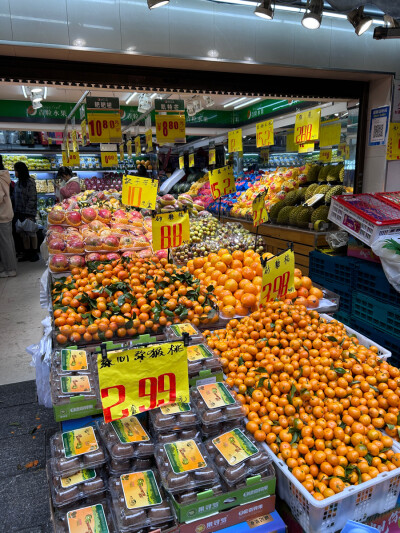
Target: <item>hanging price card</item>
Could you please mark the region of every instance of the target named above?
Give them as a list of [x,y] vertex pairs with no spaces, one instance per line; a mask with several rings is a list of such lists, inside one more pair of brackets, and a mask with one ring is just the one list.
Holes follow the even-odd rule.
[[321,109],[316,109],[314,110],[306,111],[302,113],[296,114],[295,127],[295,131],[294,138],[296,144],[303,144],[310,141],[315,141],[319,139],[320,124],[321,114]]
[[185,164],[184,161],[184,156],[182,155],[183,156],[179,156],[179,169],[184,169]]
[[117,143],[122,141],[121,122],[119,113],[92,113],[88,112],[87,117],[89,132],[90,143]]
[[160,145],[167,143],[186,143],[185,116],[181,115],[161,115],[157,114],[155,118],[156,124],[156,137],[157,141]]
[[260,296],[260,303],[263,305],[270,301],[277,299],[284,299],[286,294],[292,293],[295,289],[294,284],[294,276],[295,260],[293,251],[288,250],[276,256],[267,261],[263,267],[262,286],[262,290]]
[[101,152],[101,163],[103,168],[107,167],[111,167],[118,166],[118,161],[117,152]]
[[124,143],[120,144],[119,148],[120,154],[120,162],[123,162],[124,160],[124,144],[122,144]]
[[340,122],[335,123],[326,125],[321,124],[319,145],[322,147],[327,147],[339,145],[340,141],[341,133],[341,126]]
[[87,128],[86,121],[84,118],[81,122],[81,134],[82,146],[86,146],[87,142]]
[[134,140],[135,146],[135,154],[136,156],[140,156],[141,154],[141,143],[140,136],[136,136]]
[[253,219],[253,225],[256,227],[263,223],[268,221],[268,215],[267,211],[265,207],[265,199],[267,192],[263,192],[258,195],[252,202]]
[[243,152],[243,148],[242,129],[238,129],[233,131],[228,132],[228,151],[229,153],[238,152]]
[[209,179],[211,191],[214,199],[217,199],[223,196],[236,192],[236,188],[234,175],[232,166],[226,166],[209,172]]
[[286,152],[296,152],[298,151],[298,147],[296,143],[294,141],[294,133],[288,133],[286,137]]
[[321,149],[320,152],[319,156],[319,160],[323,162],[330,162],[332,159],[332,149]]
[[315,147],[314,143],[308,143],[306,144],[301,144],[297,145],[298,147],[298,153],[306,153],[313,152]]
[[127,143],[127,153],[129,158],[133,157],[132,156],[132,140],[128,140]]
[[173,212],[157,214],[152,218],[152,242],[153,250],[157,251],[162,249],[175,248],[190,242],[190,231],[189,216],[187,212],[179,211],[175,211]]
[[72,130],[71,135],[73,150],[73,152],[78,152],[78,145],[77,138],[77,134],[76,130]]
[[153,150],[152,136],[152,132],[151,128],[145,132],[146,146],[146,152],[152,152]]
[[80,157],[79,152],[69,152],[69,158],[66,151],[62,151],[62,158],[63,166],[79,167],[80,165]]
[[274,133],[273,120],[269,120],[256,124],[256,144],[257,148],[273,145],[274,143]]
[[215,165],[216,161],[216,151],[214,147],[213,149],[209,149],[209,165]]
[[124,351],[107,352],[107,360],[99,354],[97,360],[100,392],[105,422],[110,422],[156,408],[163,405],[179,401],[185,403],[190,401],[189,393],[187,351],[182,341],[172,343],[156,344]]
[[389,127],[388,139],[387,150],[387,160],[400,160],[400,123],[391,123]]
[[189,168],[191,168],[195,166],[194,153],[189,153]]
[[158,181],[150,178],[129,175],[123,176],[122,191],[122,204],[124,205],[138,207],[144,209],[155,209],[158,187]]

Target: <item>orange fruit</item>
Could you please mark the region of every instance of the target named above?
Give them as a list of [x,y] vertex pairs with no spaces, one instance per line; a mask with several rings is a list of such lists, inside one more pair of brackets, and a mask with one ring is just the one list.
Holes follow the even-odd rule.
[[257,301],[256,296],[253,294],[249,293],[246,293],[242,296],[241,301],[241,305],[242,303],[243,307],[250,308],[254,307],[256,305]]
[[226,265],[230,265],[232,263],[233,259],[232,255],[228,253],[226,253],[221,256],[221,261],[225,263]]
[[317,308],[319,305],[319,300],[316,296],[312,295],[309,295],[307,298],[307,307],[312,308]]
[[217,263],[216,261],[215,268],[218,270],[223,273],[225,273],[227,269],[227,267],[225,263],[221,261],[218,261]]
[[237,303],[237,301],[235,297],[231,295],[226,295],[222,300],[224,306],[231,306],[235,307]]
[[230,317],[236,316],[235,315],[235,307],[234,307],[231,305],[226,305],[222,307],[222,312],[225,316]]
[[233,279],[227,279],[225,282],[224,287],[227,291],[228,290],[233,293],[238,290],[238,282]]
[[301,279],[302,286],[309,290],[312,286],[312,282],[310,278],[306,276],[302,276]]
[[319,299],[322,299],[323,297],[323,292],[318,288],[313,286],[309,291],[309,295],[311,295],[315,296]]
[[255,276],[255,273],[250,267],[246,266],[242,269],[242,277],[248,280],[253,280]]
[[236,260],[243,261],[244,255],[244,253],[243,252],[239,250],[235,250],[232,254],[233,259]]

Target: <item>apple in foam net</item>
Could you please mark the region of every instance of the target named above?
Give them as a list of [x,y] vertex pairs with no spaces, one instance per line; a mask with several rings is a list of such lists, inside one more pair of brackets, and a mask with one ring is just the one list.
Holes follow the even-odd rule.
[[71,211],[66,214],[66,222],[71,225],[74,226],[78,226],[81,224],[81,220],[82,221],[80,212],[76,211]]
[[84,251],[84,245],[83,241],[79,235],[69,235],[67,239],[67,251],[72,252],[77,251],[75,252],[80,252],[79,253]]
[[84,222],[88,223],[96,219],[97,215],[97,213],[95,209],[91,207],[84,207],[81,212],[82,218],[84,221]]
[[103,208],[98,211],[98,219],[102,221],[107,221],[111,220],[112,214],[110,210],[105,208]]
[[69,263],[68,258],[66,255],[62,254],[59,254],[52,256],[50,260],[50,270],[54,271],[55,272],[61,272],[67,270]]
[[114,250],[118,250],[119,246],[119,237],[111,234],[112,235],[107,235],[102,238],[104,249]]
[[63,252],[66,248],[67,247],[66,243],[64,239],[59,237],[56,235],[49,240],[48,244],[49,252],[52,253]]
[[74,255],[69,257],[69,264],[70,268],[79,267],[83,267],[85,264],[85,260],[83,256],[79,255]]
[[100,261],[101,259],[101,254],[100,254],[96,252],[94,252],[87,254],[85,257],[87,262],[92,261]]
[[53,209],[48,215],[48,219],[51,224],[61,224],[64,222],[65,218],[65,212],[60,210]]
[[108,253],[106,257],[107,257],[107,260],[112,261],[121,259],[118,253],[110,252],[112,253]]

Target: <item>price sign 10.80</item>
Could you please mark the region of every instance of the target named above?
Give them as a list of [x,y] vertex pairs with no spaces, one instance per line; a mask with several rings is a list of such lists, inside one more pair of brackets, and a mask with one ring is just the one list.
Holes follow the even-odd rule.
[[122,139],[121,124],[120,115],[117,113],[88,113],[87,120],[90,142],[93,143],[105,143],[120,142]]

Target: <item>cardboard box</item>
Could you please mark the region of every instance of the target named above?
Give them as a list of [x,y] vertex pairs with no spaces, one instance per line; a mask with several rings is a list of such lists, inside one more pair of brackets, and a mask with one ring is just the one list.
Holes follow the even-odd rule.
[[287,531],[286,525],[277,511],[274,511],[269,514],[258,517],[232,526],[224,529],[220,533],[286,533]]
[[400,529],[400,507],[398,506],[393,509],[383,514],[375,515],[367,519],[366,524],[377,529],[380,533],[399,533]]
[[227,511],[222,512],[203,519],[198,520],[187,524],[181,524],[179,529],[180,533],[213,533],[220,530],[243,522],[243,520],[250,520],[270,513],[275,510],[275,494],[252,503],[250,503],[235,507]]
[[354,237],[353,236],[349,236],[347,252],[347,256],[354,257],[361,259],[373,262],[380,263],[380,258],[374,253],[370,247],[365,244]]

